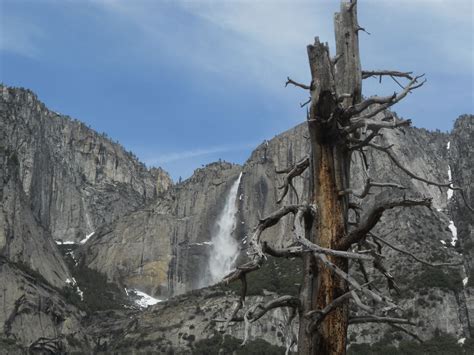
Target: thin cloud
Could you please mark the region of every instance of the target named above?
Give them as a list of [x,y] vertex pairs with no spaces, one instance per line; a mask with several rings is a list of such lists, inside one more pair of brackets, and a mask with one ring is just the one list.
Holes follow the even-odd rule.
[[23,18],[19,18],[14,16],[3,16],[1,17],[0,34],[0,50],[3,51],[22,55],[31,58],[37,57],[40,53],[40,49],[38,45],[39,40],[43,39],[45,35],[41,28]]
[[153,166],[163,164],[179,161],[197,157],[207,156],[219,153],[231,152],[235,152],[250,149],[256,147],[256,144],[247,144],[232,146],[219,146],[203,148],[197,148],[195,149],[177,152],[173,152],[165,154],[161,154],[153,157],[149,159],[145,159],[145,163],[149,166]]

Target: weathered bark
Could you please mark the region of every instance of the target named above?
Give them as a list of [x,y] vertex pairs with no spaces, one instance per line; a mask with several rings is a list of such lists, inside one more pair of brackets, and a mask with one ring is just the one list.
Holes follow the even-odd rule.
[[[345,142],[346,138],[337,125],[344,124],[343,109],[360,102],[361,96],[361,73],[358,46],[358,27],[356,17],[356,5],[344,2],[341,5],[341,12],[335,15],[337,59],[335,66],[331,62],[327,45],[323,44],[316,38],[314,45],[308,46],[308,56],[312,76],[311,93],[311,104],[308,119],[312,155],[311,159],[312,203],[318,205],[318,215],[307,236],[310,241],[324,248],[335,249],[339,240],[347,233],[348,207],[348,196],[338,192],[349,189],[350,153]],[[322,264],[318,264],[313,256],[307,254],[304,258],[305,272],[302,293],[302,314],[299,335],[299,354],[345,354],[348,322],[348,302],[342,302],[324,317],[317,329],[310,333],[309,320],[303,316],[313,310],[321,310],[328,306],[337,298],[348,292],[347,282]],[[348,264],[346,259],[327,255],[328,260],[347,273]],[[340,98],[342,98],[342,105],[337,104]]]

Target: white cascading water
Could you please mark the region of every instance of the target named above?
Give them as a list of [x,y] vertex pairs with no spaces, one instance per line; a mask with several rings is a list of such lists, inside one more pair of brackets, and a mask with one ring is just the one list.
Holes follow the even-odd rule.
[[237,200],[238,189],[242,175],[242,172],[233,184],[226,199],[224,208],[216,221],[216,229],[211,239],[212,245],[211,253],[209,261],[209,274],[205,276],[207,280],[206,284],[213,284],[219,281],[230,272],[237,257],[238,256],[239,246],[238,242],[231,236],[236,226]]

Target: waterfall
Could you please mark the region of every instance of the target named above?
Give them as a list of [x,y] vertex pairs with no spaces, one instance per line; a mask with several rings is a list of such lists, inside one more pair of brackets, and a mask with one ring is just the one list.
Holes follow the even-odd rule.
[[208,273],[205,278],[208,285],[213,284],[221,280],[224,276],[230,272],[235,261],[238,255],[239,245],[237,241],[231,236],[236,226],[237,200],[238,189],[242,175],[240,172],[239,178],[233,184],[226,198],[225,205],[222,211],[216,220],[215,231],[211,239],[212,245],[208,268]]

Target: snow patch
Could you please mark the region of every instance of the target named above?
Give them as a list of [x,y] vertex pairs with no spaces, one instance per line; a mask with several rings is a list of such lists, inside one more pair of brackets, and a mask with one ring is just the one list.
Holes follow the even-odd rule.
[[462,338],[458,340],[457,343],[463,345],[464,345],[465,339],[466,341],[466,338]]
[[[154,305],[158,303],[163,301],[163,300],[155,298],[141,291],[134,289],[130,290],[133,291],[138,297],[138,299],[134,302],[141,308],[146,308],[149,306]],[[127,295],[128,294],[128,290],[126,290]]]
[[462,281],[464,286],[466,286],[469,280],[468,276],[467,278],[466,276]]
[[73,245],[77,243],[73,241],[65,241],[57,240],[54,242],[58,245]]
[[189,246],[201,246],[205,245],[207,246],[211,246],[214,244],[211,242],[208,241],[204,242],[198,242],[189,244]]
[[73,287],[77,294],[80,296],[82,302],[83,300],[83,294],[82,290],[78,287],[77,282],[74,277],[71,279],[67,278],[65,282],[72,287]]
[[444,245],[446,245],[446,242],[444,240],[440,240],[440,242]]
[[457,236],[457,230],[456,226],[455,226],[453,221],[451,220],[449,223],[448,227],[450,230],[452,234],[451,245],[454,247],[458,239]]
[[[452,174],[450,165],[448,165],[448,178],[450,185],[452,182]],[[453,190],[449,189],[447,191],[447,198],[448,200],[452,198],[453,194]]]
[[[448,163],[448,176],[449,182],[451,185],[452,181],[452,173],[450,165]],[[448,200],[452,198],[453,194],[453,190],[449,189],[447,191],[447,196]],[[448,141],[447,146],[448,147],[446,147],[449,152],[450,148],[450,141]]]
[[85,244],[95,233],[95,231],[91,232],[93,233],[88,234],[85,238],[80,241],[80,244]]

